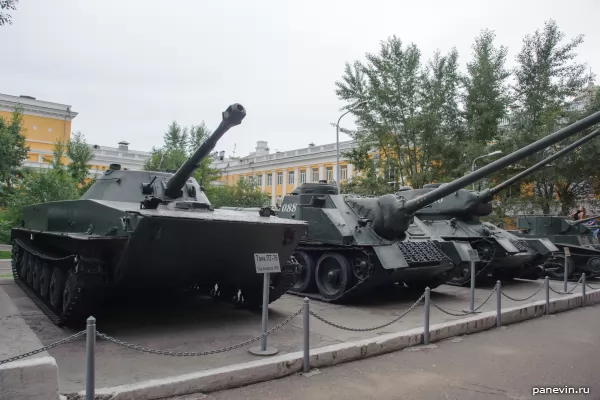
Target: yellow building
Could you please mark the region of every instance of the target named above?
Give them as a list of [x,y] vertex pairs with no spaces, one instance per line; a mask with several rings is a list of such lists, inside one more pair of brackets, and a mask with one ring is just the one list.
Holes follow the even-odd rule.
[[[337,181],[336,164],[336,143],[317,146],[311,143],[305,148],[281,152],[270,153],[266,141],[258,141],[255,151],[245,157],[237,158],[224,158],[224,151],[214,154],[214,160],[211,167],[220,170],[222,174],[220,180],[212,184],[233,185],[241,179],[252,179],[263,192],[270,195],[273,206],[280,204],[282,198],[296,187],[306,182],[316,182],[320,180]],[[339,142],[340,150],[340,182],[347,181],[358,175],[353,166],[344,160],[342,154],[357,146],[354,141]]]
[[23,113],[24,131],[27,145],[30,149],[24,166],[41,167],[47,168],[53,160],[54,143],[60,139],[66,143],[70,140],[72,120],[79,114],[71,110],[71,106],[62,104],[39,100],[30,96],[14,96],[0,93],[0,117],[10,120],[15,107],[19,107]]

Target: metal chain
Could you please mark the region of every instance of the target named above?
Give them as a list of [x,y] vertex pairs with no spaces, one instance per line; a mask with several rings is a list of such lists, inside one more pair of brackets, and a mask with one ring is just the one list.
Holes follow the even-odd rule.
[[423,295],[406,311],[398,317],[391,321],[381,325],[371,328],[351,328],[340,325],[327,320],[310,310],[310,315],[327,324],[336,328],[343,330],[357,332],[364,332],[377,330],[388,326],[398,321],[414,309],[418,305],[419,305],[425,296],[424,292]]
[[553,292],[557,294],[572,294],[574,290],[578,287],[581,282],[583,277],[580,277],[576,284],[570,291],[564,292],[555,290],[555,289],[550,286],[549,289]]
[[39,258],[49,261],[62,261],[77,257],[76,256],[75,253],[64,257],[54,257],[42,254],[31,248],[18,239],[15,239],[15,242],[22,248],[33,255]]
[[473,312],[475,312],[477,311],[487,303],[495,292],[496,292],[497,288],[498,287],[493,287],[495,288],[491,290],[488,296],[478,307],[474,308]]
[[495,292],[496,291],[496,287],[495,286],[488,295],[486,299],[477,307],[472,311],[466,311],[454,312],[450,310],[445,309],[434,302],[430,300],[430,303],[437,309],[443,313],[452,316],[458,317],[465,316],[471,314],[473,314],[484,306],[490,299]]
[[586,286],[591,289],[594,290],[599,290],[600,288],[595,288],[590,285],[587,283],[586,282]]
[[86,334],[85,330],[66,338],[39,349],[38,350],[34,350],[24,354],[0,361],[0,365],[17,360],[31,356],[48,350],[66,343],[73,341],[81,336]]
[[264,333],[256,337],[241,343],[220,349],[197,352],[175,352],[164,350],[159,350],[147,348],[137,345],[133,345],[102,333],[97,332],[97,336],[124,347],[143,352],[155,354],[181,357],[186,356],[201,356],[215,354],[230,351],[247,345],[257,341],[264,337],[281,328],[302,312],[302,308],[301,308],[278,325]]
[[532,298],[538,293],[539,293],[541,289],[545,286],[545,283],[542,283],[535,292],[531,295],[525,298],[521,299],[515,298],[508,295],[503,292],[501,292],[502,295],[509,299],[513,301],[518,301],[516,302],[524,301],[528,300]]

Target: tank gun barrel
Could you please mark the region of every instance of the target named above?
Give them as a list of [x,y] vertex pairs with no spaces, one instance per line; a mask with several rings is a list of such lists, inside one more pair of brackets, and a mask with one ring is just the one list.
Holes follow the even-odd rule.
[[166,186],[165,195],[172,198],[177,198],[186,182],[200,165],[200,164],[211,152],[220,138],[232,127],[240,124],[246,115],[246,109],[240,104],[235,103],[229,106],[222,114],[222,121],[216,129],[198,148],[184,163],[168,181]]
[[550,162],[572,151],[587,142],[597,137],[600,133],[600,129],[596,129],[596,130],[561,150],[538,163],[490,189],[485,191],[480,194],[480,199],[485,202],[491,200],[496,194],[525,177],[532,174],[545,166]]
[[436,201],[489,175],[509,165],[519,161],[549,146],[588,128],[600,122],[600,111],[599,111],[541,139],[524,147],[464,176],[413,199],[405,202],[403,207],[406,212],[413,213],[419,209],[431,204]]

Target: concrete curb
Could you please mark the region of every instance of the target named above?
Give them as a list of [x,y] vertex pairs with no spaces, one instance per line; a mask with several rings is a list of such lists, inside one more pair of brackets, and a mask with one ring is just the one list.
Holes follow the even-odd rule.
[[23,400],[57,400],[63,398],[59,393],[58,378],[58,365],[53,357],[48,356],[46,357],[15,361],[0,366],[0,399]]
[[[302,370],[302,352],[296,352],[261,360],[171,377],[132,384],[100,389],[96,391],[96,395],[102,395],[111,400],[151,400],[200,392],[204,393],[237,387],[283,377]],[[423,327],[406,331],[382,335],[377,337],[318,348],[310,350],[310,364],[312,368],[319,368],[357,360],[396,351],[423,343]],[[454,321],[430,325],[430,343],[455,336],[476,333],[496,327],[496,312],[485,312],[477,315]],[[545,301],[537,301],[520,307],[502,309],[501,322],[503,326],[524,321],[545,315]],[[581,307],[582,301],[582,294],[574,294],[550,300],[550,313],[557,313]],[[585,305],[600,304],[600,290],[586,293]],[[84,391],[78,393],[83,399]]]

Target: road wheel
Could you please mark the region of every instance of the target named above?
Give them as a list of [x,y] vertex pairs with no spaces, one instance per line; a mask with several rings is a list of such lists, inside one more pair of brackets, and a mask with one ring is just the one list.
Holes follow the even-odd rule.
[[296,251],[293,255],[296,259],[299,265],[298,272],[298,277],[291,289],[293,291],[303,293],[314,292],[315,288],[315,281],[314,277],[315,273],[315,263],[313,257],[305,252],[301,251]]
[[65,276],[63,272],[58,268],[54,268],[51,276],[49,288],[49,299],[52,306],[57,310],[62,310],[63,299],[63,295],[65,283]]
[[346,257],[342,254],[330,252],[322,255],[317,262],[315,278],[318,289],[321,295],[328,299],[335,299],[351,288],[353,283],[353,273],[352,268]]

